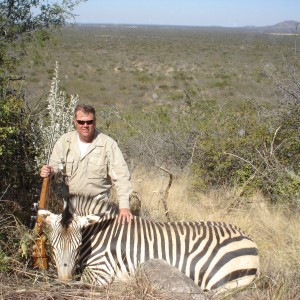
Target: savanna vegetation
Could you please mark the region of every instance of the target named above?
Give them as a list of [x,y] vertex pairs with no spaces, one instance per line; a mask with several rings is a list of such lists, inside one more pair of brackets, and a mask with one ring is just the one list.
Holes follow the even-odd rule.
[[[300,187],[299,152],[299,131],[300,93],[298,36],[249,33],[227,29],[145,26],[64,26],[60,32],[48,32],[64,25],[64,20],[48,14],[48,20],[54,19],[58,22],[45,22],[43,26],[18,28],[20,21],[11,19],[1,10],[1,50],[0,155],[1,159],[0,204],[1,213],[0,252],[0,292],[3,299],[167,299],[169,295],[162,295],[135,278],[128,284],[119,283],[105,288],[91,286],[63,285],[55,281],[55,271],[52,262],[47,272],[32,270],[31,251],[35,234],[28,228],[32,203],[38,200],[41,184],[38,172],[41,162],[37,159],[44,145],[39,120],[49,125],[53,117],[46,108],[56,68],[59,64],[59,75],[55,81],[67,99],[77,94],[80,102],[91,103],[97,108],[98,127],[118,141],[131,170],[135,194],[132,200],[133,209],[146,218],[153,220],[210,220],[231,222],[241,227],[257,242],[261,259],[261,276],[254,284],[245,289],[222,295],[218,299],[298,299],[300,292],[300,246],[299,195]],[[60,210],[61,198],[55,187],[49,205],[52,210]],[[27,7],[14,7],[25,13]],[[50,10],[60,15],[62,10]]]

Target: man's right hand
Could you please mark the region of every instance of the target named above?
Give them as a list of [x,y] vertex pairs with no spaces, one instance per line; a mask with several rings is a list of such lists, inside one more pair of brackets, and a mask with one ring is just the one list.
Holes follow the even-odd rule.
[[43,178],[49,177],[52,177],[54,173],[54,171],[53,167],[52,167],[48,165],[45,165],[41,168],[40,175]]

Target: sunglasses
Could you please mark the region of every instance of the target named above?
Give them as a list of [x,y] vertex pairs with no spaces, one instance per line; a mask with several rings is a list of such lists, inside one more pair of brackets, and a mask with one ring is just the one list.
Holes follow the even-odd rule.
[[86,123],[88,125],[92,125],[94,122],[94,120],[86,120],[88,121],[80,120],[76,120],[76,122],[80,125],[84,125]]

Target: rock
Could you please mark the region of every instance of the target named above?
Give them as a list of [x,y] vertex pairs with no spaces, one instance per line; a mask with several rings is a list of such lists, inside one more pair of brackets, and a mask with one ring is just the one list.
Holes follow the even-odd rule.
[[151,288],[156,290],[164,294],[164,297],[171,297],[166,299],[187,300],[205,300],[206,298],[203,291],[188,277],[177,269],[169,264],[163,260],[157,259],[154,259],[147,261],[141,265],[137,272],[137,276],[143,283],[147,282]]

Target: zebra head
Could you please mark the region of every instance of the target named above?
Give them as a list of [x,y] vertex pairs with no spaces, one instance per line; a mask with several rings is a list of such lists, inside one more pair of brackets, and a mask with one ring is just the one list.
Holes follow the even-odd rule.
[[66,281],[71,281],[75,272],[77,259],[79,255],[82,238],[82,229],[89,225],[99,221],[105,214],[105,213],[98,215],[79,216],[68,211],[61,214],[55,214],[46,210],[39,210],[39,214],[43,217],[44,221],[49,225],[50,229],[49,239],[52,247],[53,254],[57,269],[59,280]]

